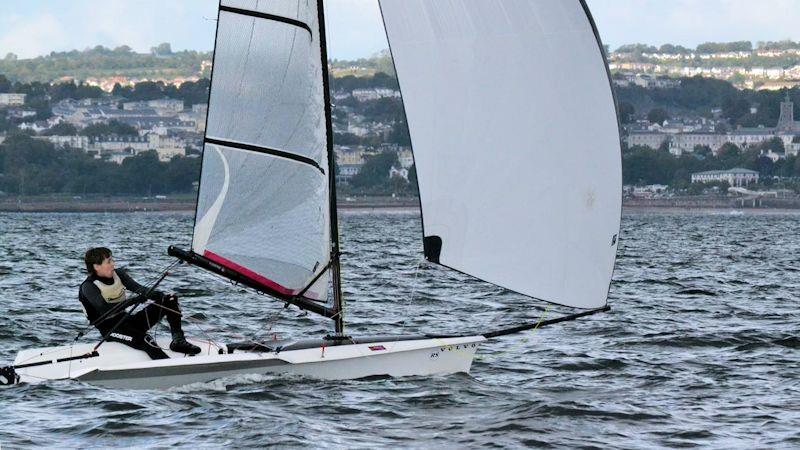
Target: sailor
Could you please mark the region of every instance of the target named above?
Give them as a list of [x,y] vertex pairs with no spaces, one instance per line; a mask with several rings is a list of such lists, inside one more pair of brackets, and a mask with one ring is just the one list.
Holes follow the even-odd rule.
[[132,315],[120,323],[126,313],[121,307],[118,311],[111,311],[131,296],[145,293],[147,289],[132,279],[124,269],[115,269],[115,262],[110,249],[103,247],[89,249],[85,254],[84,261],[89,275],[79,288],[79,299],[90,322],[94,323],[99,318],[106,315],[96,326],[103,336],[112,331],[108,340],[124,343],[134,348],[145,351],[153,359],[164,359],[168,357],[147,332],[165,316],[169,324],[172,336],[170,350],[190,355],[198,354],[202,350],[187,341],[182,330],[180,309],[177,297],[174,293],[165,294],[158,291],[151,292],[148,297],[153,303]]

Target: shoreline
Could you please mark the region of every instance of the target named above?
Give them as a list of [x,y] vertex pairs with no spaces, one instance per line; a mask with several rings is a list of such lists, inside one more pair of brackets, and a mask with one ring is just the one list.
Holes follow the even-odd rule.
[[[0,213],[114,213],[137,212],[194,212],[196,202],[192,200],[149,200],[138,198],[118,198],[87,200],[63,199],[42,199],[20,199],[0,201]],[[365,211],[379,209],[402,210],[417,210],[419,206],[419,200],[415,198],[406,198],[376,197],[341,202],[337,204],[338,210]]]
[[[109,213],[142,212],[194,212],[195,200],[174,200],[130,198],[112,198],[89,200],[34,198],[36,199],[6,199],[0,202],[0,213]],[[682,212],[713,213],[725,214],[736,213],[800,213],[800,201],[792,199],[773,199],[769,201],[765,199],[754,207],[749,201],[743,204],[735,199],[681,198],[683,199],[659,199],[624,201],[622,211],[631,213]],[[340,201],[337,210],[353,212],[367,212],[376,210],[416,212],[419,207],[419,200],[415,198],[368,197],[360,199]]]

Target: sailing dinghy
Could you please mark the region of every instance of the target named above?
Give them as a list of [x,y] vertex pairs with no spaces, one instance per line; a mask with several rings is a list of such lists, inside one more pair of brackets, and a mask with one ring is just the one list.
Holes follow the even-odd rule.
[[171,359],[151,360],[142,352],[116,342],[86,343],[21,351],[13,364],[0,370],[0,383],[69,379],[122,388],[167,388],[241,374],[289,373],[325,379],[442,374],[468,371],[480,343],[492,338],[604,311],[616,256],[621,208],[621,164],[619,131],[607,63],[591,16],[584,0],[380,0],[380,4],[402,94],[417,168],[426,260],[542,301],[582,309],[578,314],[508,329],[451,335],[353,337],[346,334],[341,282],[332,129],[322,0],[221,0],[219,10],[207,126],[194,230],[190,250],[169,247],[171,256],[333,321],[335,333],[323,338],[229,345],[191,338],[204,352],[192,358],[166,350]]

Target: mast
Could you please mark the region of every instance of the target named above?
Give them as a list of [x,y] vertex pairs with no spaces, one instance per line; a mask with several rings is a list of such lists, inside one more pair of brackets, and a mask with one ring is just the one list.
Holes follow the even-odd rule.
[[338,225],[337,204],[335,176],[335,157],[333,145],[332,115],[330,98],[325,25],[323,0],[317,0],[319,29],[321,53],[321,60],[326,127],[329,185],[329,195],[331,246],[331,272],[333,292],[333,306],[336,335],[344,335],[343,305],[340,270],[340,255]]

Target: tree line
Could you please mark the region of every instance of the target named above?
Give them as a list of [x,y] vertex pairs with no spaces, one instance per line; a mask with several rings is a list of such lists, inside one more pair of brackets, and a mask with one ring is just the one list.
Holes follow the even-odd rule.
[[97,159],[78,149],[57,149],[49,142],[37,139],[22,133],[13,133],[0,146],[0,190],[6,194],[21,195],[34,195],[60,193],[79,194],[111,194],[150,195],[192,192],[194,182],[198,180],[200,171],[200,159],[177,156],[166,162],[160,162],[156,151],[147,151],[126,159],[120,164]]
[[759,41],[754,48],[752,41],[716,42],[707,42],[697,45],[695,49],[691,49],[680,45],[675,45],[667,43],[658,47],[646,44],[638,43],[622,45],[615,51],[618,53],[634,53],[638,54],[647,53],[680,54],[688,54],[692,53],[705,54],[736,52],[750,52],[755,49],[772,50],[779,50],[800,49],[800,42],[795,42],[791,40],[784,40],[780,41]]
[[173,52],[168,42],[152,48],[149,54],[136,53],[130,47],[125,45],[110,49],[100,45],[81,51],[56,52],[30,59],[19,59],[15,54],[10,53],[0,60],[0,73],[6,74],[12,80],[23,82],[49,82],[66,76],[81,79],[110,76],[121,76],[141,78],[182,77],[201,75],[202,62],[211,59],[211,52],[184,51]]
[[721,108],[722,117],[728,120],[731,127],[774,127],[777,123],[780,112],[780,103],[784,100],[787,93],[794,103],[795,117],[800,117],[800,88],[795,87],[790,90],[772,91],[739,90],[727,81],[697,76],[680,78],[678,87],[648,89],[638,86],[617,86],[616,91],[620,109],[620,118],[623,123],[630,123],[638,118],[642,118],[655,108],[663,110],[667,117],[678,115],[691,115],[712,118],[714,109]]
[[782,186],[800,190],[800,159],[792,155],[774,162],[764,154],[770,150],[777,153],[784,152],[784,142],[778,138],[743,149],[732,143],[725,143],[715,156],[708,146],[695,146],[694,151],[677,156],[669,154],[667,142],[658,149],[643,146],[634,146],[623,149],[623,183],[635,185],[664,184],[677,189],[685,189],[690,187],[692,173],[714,170],[727,170],[735,168],[743,168],[758,171],[760,175],[760,183],[765,186]]

